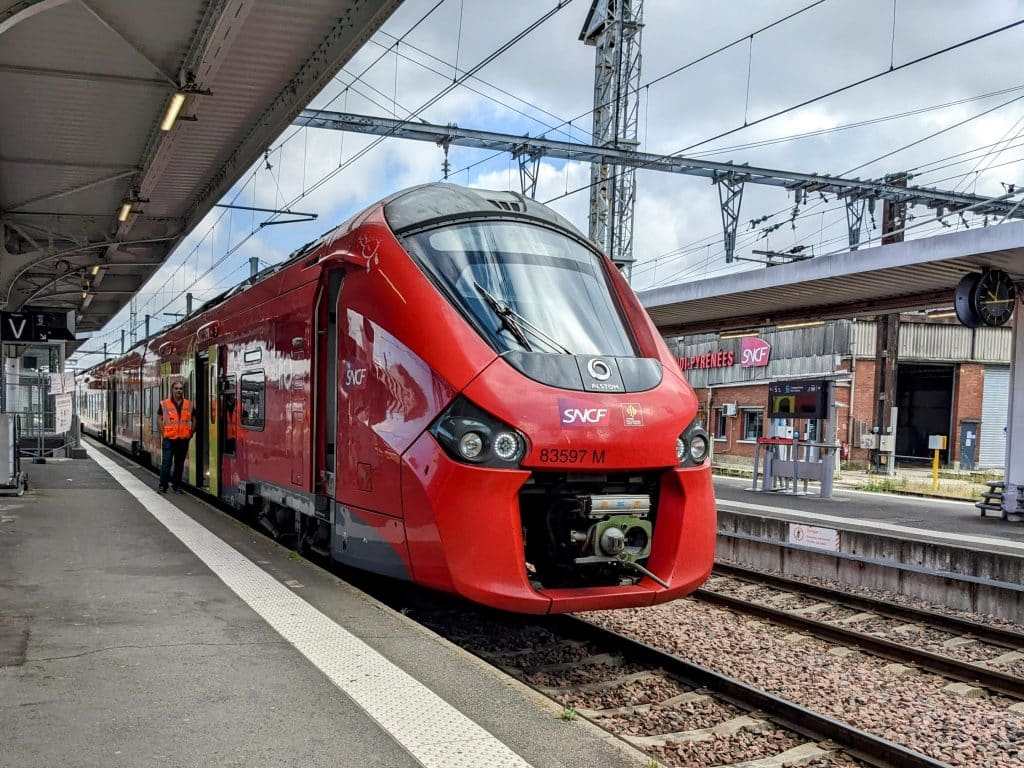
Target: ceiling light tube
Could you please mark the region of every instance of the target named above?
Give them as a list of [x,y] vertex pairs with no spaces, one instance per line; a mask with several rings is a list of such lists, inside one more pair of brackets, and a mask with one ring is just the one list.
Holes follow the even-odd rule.
[[95,277],[98,273],[100,269],[100,265],[96,263],[90,270],[90,274]]
[[173,126],[184,103],[186,96],[184,93],[176,92],[173,96],[170,102],[160,127],[162,131],[170,131]]
[[122,223],[126,221],[131,211],[132,207],[132,203],[125,201],[121,207],[118,216],[118,221]]
[[955,317],[957,313],[954,311],[946,311],[944,312],[940,312],[928,314],[926,315],[927,319],[946,318]]
[[788,324],[783,324],[777,325],[777,329],[781,330],[824,325],[826,321],[818,320],[814,321],[799,322]]
[[720,334],[720,339],[723,340],[748,337],[759,336],[759,332],[755,330],[749,331],[737,331]]

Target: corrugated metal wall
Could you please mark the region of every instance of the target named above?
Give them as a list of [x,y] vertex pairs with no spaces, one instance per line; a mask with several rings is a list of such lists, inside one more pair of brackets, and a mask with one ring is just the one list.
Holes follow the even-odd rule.
[[852,323],[853,343],[854,354],[859,358],[875,358],[875,351],[877,330],[874,322],[856,321]]
[[903,360],[954,361],[971,359],[971,329],[958,325],[927,324],[919,323],[901,323],[899,331],[899,358]]
[[995,328],[985,327],[976,329],[975,352],[975,359],[984,362],[1000,362],[1009,364],[1011,352],[1011,341],[1012,329],[1008,326]]
[[692,386],[698,388],[714,385],[762,382],[766,380],[824,374],[835,372],[838,358],[851,355],[851,321],[834,321],[823,326],[778,330],[763,330],[759,336],[772,346],[768,367],[742,368],[740,364],[741,338],[720,340],[717,335],[707,334],[676,341],[674,347],[678,358],[697,356],[722,350],[733,351],[736,363],[728,367],[703,369],[695,368],[684,371]]
[[1008,421],[1009,387],[1009,367],[992,366],[985,368],[981,431],[979,449],[978,467],[982,468],[1003,467],[1005,461],[1006,439],[1005,429]]
[[[1009,363],[1011,329],[1007,327],[992,328],[984,327],[973,330],[957,324],[928,323],[901,323],[899,355],[901,359],[927,361],[964,361]],[[876,324],[870,321],[857,321],[852,324],[853,344],[854,352],[858,358],[875,358]]]

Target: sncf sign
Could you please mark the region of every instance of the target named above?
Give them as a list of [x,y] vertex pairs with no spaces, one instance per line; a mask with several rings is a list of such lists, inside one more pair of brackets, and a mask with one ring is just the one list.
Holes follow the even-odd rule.
[[771,349],[770,344],[762,339],[755,337],[746,337],[741,340],[741,367],[745,368],[754,367],[762,367],[768,365]]
[[587,403],[572,399],[560,398],[558,402],[560,415],[560,423],[564,426],[594,426],[605,425],[609,423],[609,409],[602,407],[594,407]]

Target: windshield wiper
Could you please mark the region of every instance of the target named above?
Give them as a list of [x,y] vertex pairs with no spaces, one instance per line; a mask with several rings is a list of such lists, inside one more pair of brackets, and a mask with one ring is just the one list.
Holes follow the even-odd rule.
[[527,351],[532,351],[524,330],[530,332],[543,342],[562,354],[573,355],[571,351],[551,337],[520,314],[516,312],[505,302],[498,299],[478,283],[474,281],[473,285],[485,299],[512,334]]

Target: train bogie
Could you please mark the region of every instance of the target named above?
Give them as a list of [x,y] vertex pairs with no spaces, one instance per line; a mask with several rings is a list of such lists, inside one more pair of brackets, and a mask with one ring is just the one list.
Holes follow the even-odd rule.
[[83,392],[105,392],[119,417],[114,443],[159,461],[155,410],[174,376],[184,378],[199,418],[187,466],[190,484],[251,515],[272,534],[357,568],[416,582],[506,610],[539,613],[655,604],[693,591],[710,572],[716,530],[706,436],[697,419],[697,399],[619,272],[556,213],[520,196],[429,184],[388,198],[260,277],[141,345],[139,350],[82,378]]

